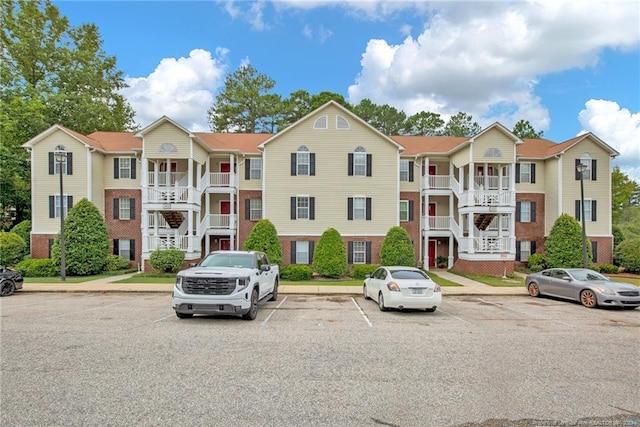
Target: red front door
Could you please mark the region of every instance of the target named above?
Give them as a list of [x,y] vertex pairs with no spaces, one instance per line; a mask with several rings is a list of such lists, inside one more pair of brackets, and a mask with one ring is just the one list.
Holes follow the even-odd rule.
[[220,172],[223,173],[228,173],[231,171],[230,164],[231,163],[221,163],[220,166]]
[[429,217],[434,217],[436,214],[436,204],[434,203],[429,203],[429,207],[428,214]]
[[220,239],[220,250],[230,250],[230,239]]
[[436,171],[436,166],[434,165],[429,165],[429,173],[427,174],[432,175],[436,175],[437,169]]
[[230,202],[228,201],[221,201],[220,204],[220,214],[225,215],[229,215],[230,213]]
[[428,245],[428,264],[430,268],[434,267],[436,266],[435,262],[436,254],[436,241],[434,240],[429,240]]

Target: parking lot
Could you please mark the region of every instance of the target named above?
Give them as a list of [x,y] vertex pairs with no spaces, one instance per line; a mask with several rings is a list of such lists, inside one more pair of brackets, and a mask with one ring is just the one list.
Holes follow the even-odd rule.
[[356,296],[323,296],[281,295],[277,301],[263,304],[255,322],[225,317],[176,318],[168,294],[98,293],[20,293],[0,300],[1,326],[1,426],[102,425],[289,426],[293,425],[386,426],[636,425],[640,420],[640,310],[587,309],[571,302],[515,296],[447,297],[436,313],[379,311],[375,302]]

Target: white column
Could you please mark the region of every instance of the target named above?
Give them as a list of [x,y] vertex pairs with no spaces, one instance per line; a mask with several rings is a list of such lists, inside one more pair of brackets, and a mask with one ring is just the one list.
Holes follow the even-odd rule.
[[454,259],[454,240],[453,236],[449,236],[448,259],[448,269],[452,268],[453,267]]

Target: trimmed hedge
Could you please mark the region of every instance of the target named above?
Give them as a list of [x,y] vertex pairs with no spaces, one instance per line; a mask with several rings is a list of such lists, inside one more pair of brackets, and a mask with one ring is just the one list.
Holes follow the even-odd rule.
[[185,254],[182,250],[174,248],[170,248],[168,249],[157,249],[151,253],[149,261],[150,265],[156,270],[169,273],[177,272],[183,264]]
[[131,268],[131,264],[129,260],[126,259],[119,255],[110,254],[107,258],[106,269],[107,272],[113,272],[122,270],[126,270]]
[[345,275],[347,271],[347,255],[345,245],[339,232],[333,228],[328,228],[321,236],[317,244],[313,257],[313,267],[318,274],[324,277],[335,278],[339,278]]
[[[544,262],[545,268],[579,268],[583,266],[582,228],[579,222],[574,218],[567,214],[563,214],[558,217],[550,231],[549,236],[545,243]],[[591,245],[587,239],[587,256],[588,264],[591,265]]]
[[283,280],[294,281],[307,281],[312,279],[313,273],[312,268],[307,265],[299,264],[293,264],[283,268],[280,273],[280,275]]
[[613,274],[618,273],[619,269],[617,266],[610,264],[603,264],[599,266],[599,271],[602,273],[609,274]]
[[15,233],[22,237],[26,244],[27,254],[30,250],[30,242],[31,224],[31,220],[25,220],[14,226],[11,230],[11,232]]
[[617,247],[614,252],[614,258],[618,261],[620,266],[624,268],[625,272],[634,273],[640,273],[640,238],[635,238],[622,241]]
[[540,271],[544,269],[544,264],[543,254],[539,253],[534,253],[529,256],[527,262],[529,270],[533,272],[535,272]]
[[380,251],[380,257],[381,265],[389,266],[393,265],[406,266],[415,266],[415,255],[412,241],[406,230],[402,227],[398,226],[394,226],[389,229],[383,241]]
[[379,265],[369,264],[354,264],[352,267],[349,275],[354,279],[362,280],[366,278],[366,275],[371,274],[379,267]]
[[23,238],[15,232],[0,232],[0,265],[7,266],[14,266],[24,258],[26,254],[26,244]]
[[259,251],[265,253],[271,263],[281,265],[282,263],[282,250],[280,241],[275,226],[267,219],[262,219],[255,224],[243,245],[243,249],[246,251]]
[[43,259],[26,259],[18,263],[15,268],[18,271],[25,277],[54,277],[60,274],[59,264],[56,264],[51,258],[45,258]]

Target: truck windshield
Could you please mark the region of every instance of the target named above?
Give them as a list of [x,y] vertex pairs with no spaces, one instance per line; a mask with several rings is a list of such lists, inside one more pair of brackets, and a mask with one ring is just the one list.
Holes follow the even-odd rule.
[[254,260],[255,256],[252,254],[227,254],[217,253],[210,255],[203,260],[200,266],[205,267],[224,267],[247,268],[254,268]]

